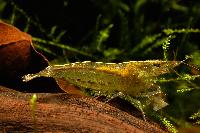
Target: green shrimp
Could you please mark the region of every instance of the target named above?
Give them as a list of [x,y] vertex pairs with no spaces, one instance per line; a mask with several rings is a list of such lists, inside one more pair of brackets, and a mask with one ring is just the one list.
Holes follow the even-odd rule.
[[34,78],[43,76],[46,77],[52,77],[56,79],[63,78],[68,82],[80,88],[85,89],[89,89],[109,94],[116,94],[120,97],[134,104],[139,109],[143,112],[143,107],[139,104],[140,102],[132,99],[132,97],[136,98],[141,97],[146,97],[150,98],[153,105],[153,109],[156,111],[168,105],[163,99],[160,94],[162,93],[159,85],[156,84],[157,77],[163,74],[168,73],[175,67],[182,63],[181,61],[170,61],[150,60],[145,61],[132,61],[120,63],[114,63],[92,62],[88,61],[71,63],[62,65],[53,65],[49,66],[45,69],[35,74],[29,74],[24,76],[22,80],[26,82]]

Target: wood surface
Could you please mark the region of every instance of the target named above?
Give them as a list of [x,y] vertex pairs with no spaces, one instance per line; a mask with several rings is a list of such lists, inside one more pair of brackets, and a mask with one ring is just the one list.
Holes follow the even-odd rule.
[[98,101],[94,98],[88,97],[81,97],[73,95],[69,95],[64,93],[37,93],[37,99],[35,113],[36,120],[34,125],[33,116],[30,105],[30,100],[33,93],[23,93],[9,89],[5,87],[1,86],[0,89],[0,131],[5,132],[113,132],[124,133],[122,132],[133,133],[143,133],[141,132],[150,133],[157,133],[166,132],[157,125],[151,122],[146,122],[114,107],[106,103]]

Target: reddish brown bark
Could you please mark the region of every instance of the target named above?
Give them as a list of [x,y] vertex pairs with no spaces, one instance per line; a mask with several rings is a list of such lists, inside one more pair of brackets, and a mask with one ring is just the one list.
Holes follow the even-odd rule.
[[34,129],[34,124],[33,117],[29,103],[29,101],[32,95],[31,93],[21,93],[16,91],[12,91],[4,87],[0,87],[0,131],[9,132],[17,131],[26,132],[30,131],[31,133],[35,130],[38,132],[101,132],[134,132],[138,133],[147,132],[165,132],[157,126],[151,123],[142,120],[128,114],[105,103],[97,101],[93,98],[81,97],[76,97],[73,95],[61,94],[51,94],[49,93],[45,94],[43,93],[37,94],[38,98],[35,112],[36,120],[36,125]]

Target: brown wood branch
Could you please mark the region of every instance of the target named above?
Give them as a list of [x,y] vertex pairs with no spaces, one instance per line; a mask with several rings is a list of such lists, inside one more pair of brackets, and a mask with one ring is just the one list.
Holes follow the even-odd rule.
[[0,131],[7,132],[19,131],[24,132],[32,132],[35,130],[38,132],[123,132],[140,133],[145,132],[149,133],[154,132],[160,133],[161,132],[165,132],[158,126],[154,124],[144,121],[105,103],[98,101],[93,98],[75,96],[62,93],[55,94],[47,93],[43,93],[37,94],[38,99],[37,100],[35,114],[36,120],[35,129],[34,126],[34,121],[29,102],[32,95],[32,93],[23,93],[11,90],[7,88],[0,86]]

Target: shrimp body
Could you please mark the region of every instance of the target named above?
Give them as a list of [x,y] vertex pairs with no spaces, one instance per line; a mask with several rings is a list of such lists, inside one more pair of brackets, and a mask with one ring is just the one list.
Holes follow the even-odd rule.
[[[179,65],[182,61],[167,61],[151,60],[146,61],[132,61],[120,63],[114,63],[92,62],[88,61],[71,63],[62,65],[55,65],[49,66],[45,69],[36,74],[29,74],[23,77],[23,81],[28,81],[36,77],[44,76],[45,77],[52,77],[56,79],[63,78],[70,83],[81,88],[88,88],[96,91],[100,91],[110,93],[114,93],[119,92],[125,95],[128,95],[132,97],[139,97],[145,94],[151,94],[151,92],[161,92],[160,86],[155,83],[155,81],[159,75],[165,74],[170,72],[170,69],[175,67]],[[152,93],[152,95],[154,94],[156,93]]]

